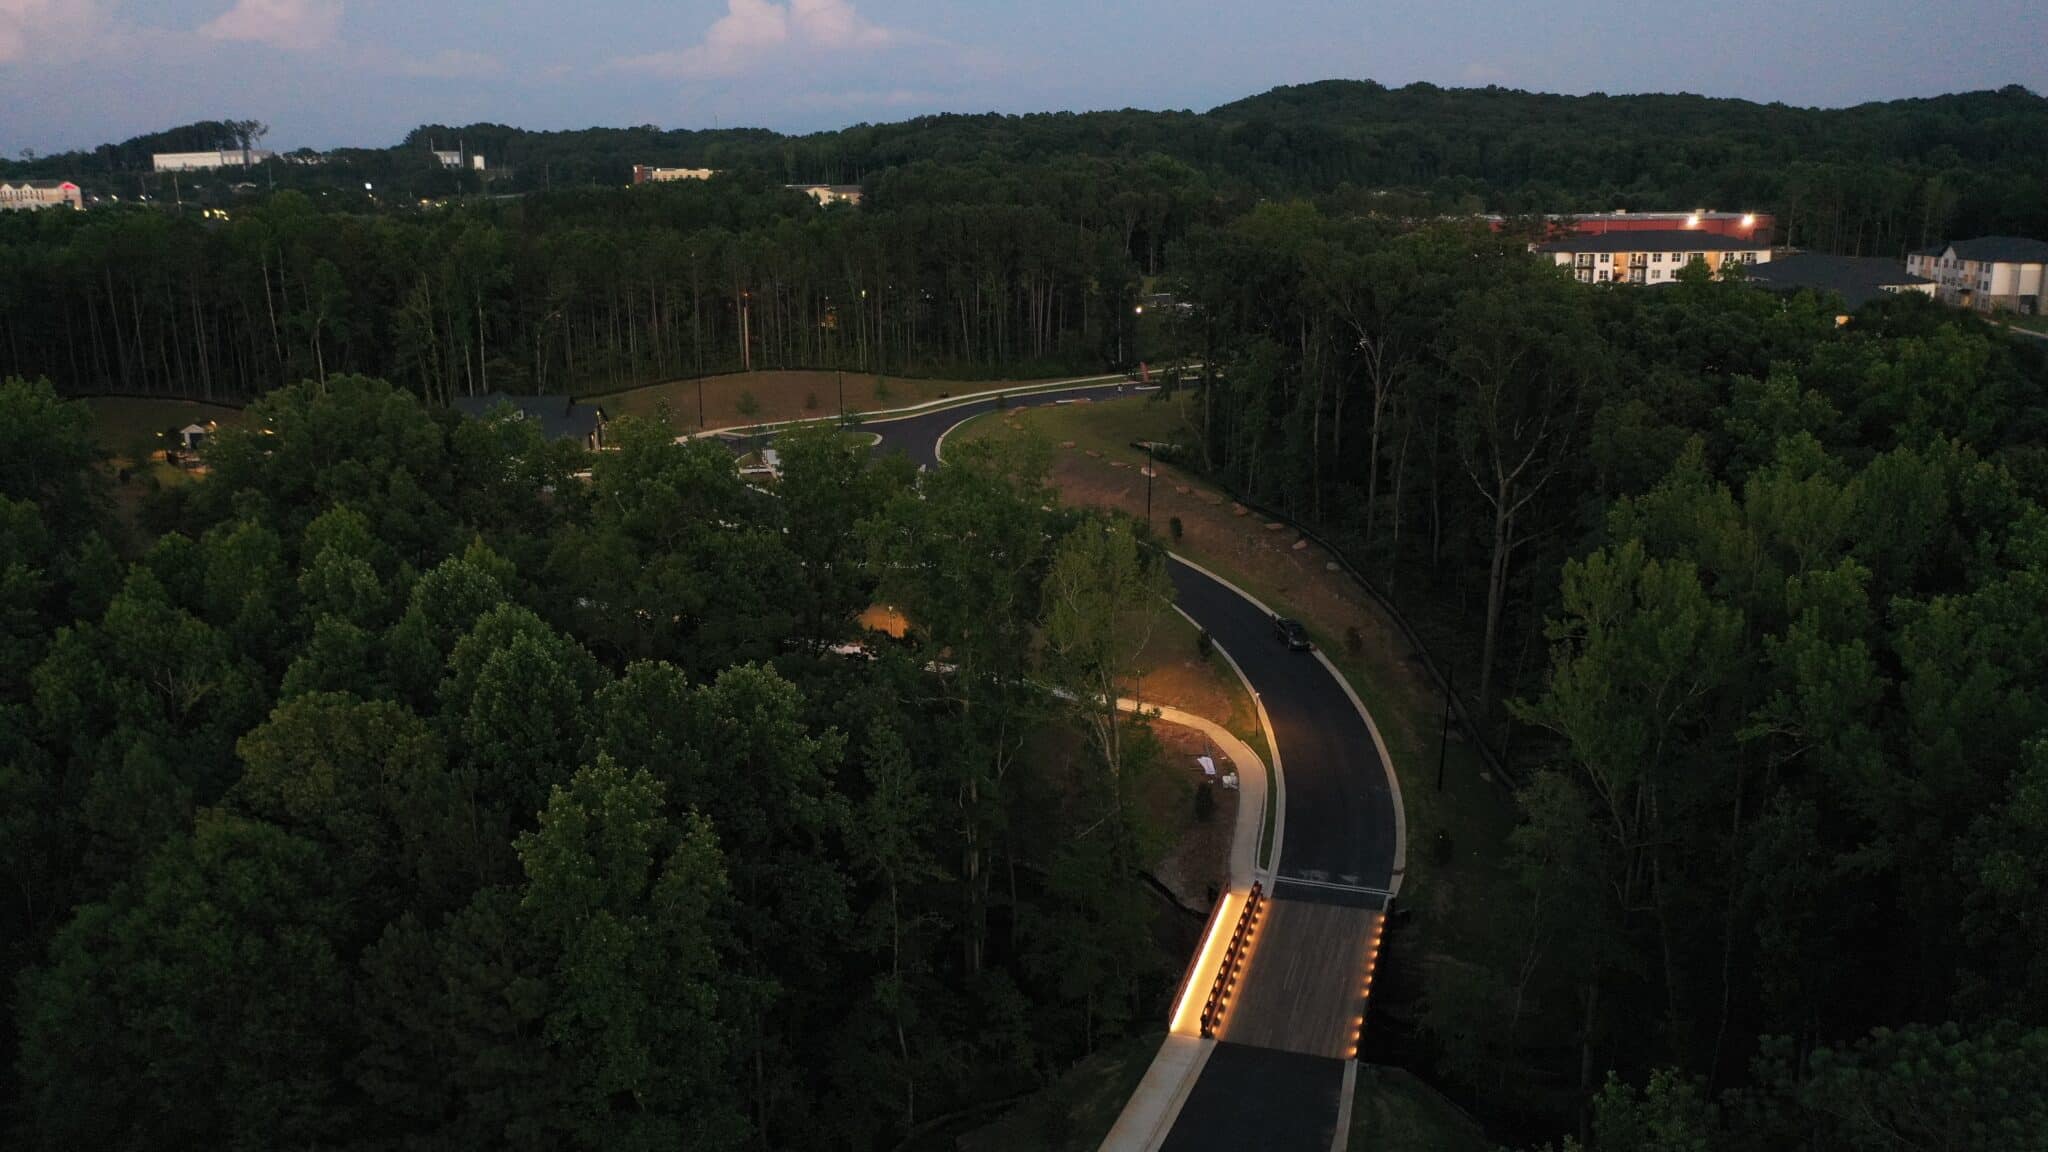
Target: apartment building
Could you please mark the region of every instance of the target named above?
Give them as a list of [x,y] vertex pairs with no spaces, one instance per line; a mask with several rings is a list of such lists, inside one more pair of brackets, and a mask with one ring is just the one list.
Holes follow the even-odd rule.
[[2044,270],[2048,270],[2048,242],[2018,237],[1996,236],[1953,242],[1909,254],[1907,272],[1934,281],[1937,297],[1949,304],[1985,311],[2011,311],[2035,315],[2048,314],[2048,299],[2044,299]]
[[65,207],[77,210],[83,207],[82,194],[77,184],[68,181],[48,180],[25,180],[12,182],[0,181],[0,211],[28,211]]
[[1533,245],[1531,250],[1571,269],[1576,279],[1586,283],[1623,283],[1652,285],[1674,281],[1682,269],[1698,259],[1717,277],[1728,264],[1749,266],[1770,262],[1770,245],[1756,240],[1691,230],[1629,230],[1602,234],[1572,236]]
[[833,185],[813,184],[811,185],[789,185],[785,187],[804,192],[809,195],[821,205],[826,205],[842,202],[858,206],[863,200],[863,188],[859,185]]
[[[1546,232],[1553,237],[1600,235],[1619,232],[1683,231],[1698,232],[1770,244],[1775,236],[1775,219],[1770,213],[1694,210],[1637,212],[1619,211],[1600,213],[1549,215],[1544,218]],[[1485,218],[1494,232],[1503,231],[1510,223],[1506,216],[1492,215]]]
[[636,185],[650,183],[671,182],[689,180],[709,180],[716,171],[708,168],[683,168],[634,165],[632,182]]

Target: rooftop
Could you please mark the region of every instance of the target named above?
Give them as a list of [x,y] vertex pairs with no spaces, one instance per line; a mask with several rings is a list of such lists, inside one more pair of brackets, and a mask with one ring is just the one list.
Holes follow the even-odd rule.
[[1907,273],[1900,264],[1889,259],[1848,257],[1811,253],[1798,253],[1779,257],[1747,269],[1748,280],[1762,287],[1782,291],[1806,289],[1836,292],[1853,309],[1881,296],[1889,289],[1931,284],[1930,280]]
[[2035,263],[2048,262],[2048,242],[2028,238],[2008,236],[1991,236],[1952,242],[1934,253],[1938,255],[1952,249],[1959,258],[1970,261],[2001,263]]
[[1535,246],[1537,251],[1553,253],[1711,251],[1764,251],[1771,247],[1765,243],[1701,231],[1685,230],[1647,230],[1575,236],[1540,243]]
[[602,409],[593,404],[579,404],[571,397],[555,395],[537,396],[512,396],[498,391],[475,396],[455,397],[451,406],[457,411],[474,418],[486,418],[505,407],[514,419],[537,421],[547,439],[586,439],[596,432],[604,417]]

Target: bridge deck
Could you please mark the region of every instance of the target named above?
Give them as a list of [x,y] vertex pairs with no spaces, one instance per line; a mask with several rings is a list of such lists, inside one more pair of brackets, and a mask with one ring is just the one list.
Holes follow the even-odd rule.
[[1269,901],[1239,986],[1238,999],[1228,1007],[1219,1038],[1232,1043],[1341,1059],[1354,1056],[1358,1023],[1365,999],[1365,977],[1381,916],[1371,910],[1339,904],[1278,898]]

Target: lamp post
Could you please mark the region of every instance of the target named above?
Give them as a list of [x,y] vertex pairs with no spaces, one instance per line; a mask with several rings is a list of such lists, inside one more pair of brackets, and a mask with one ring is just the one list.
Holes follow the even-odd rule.
[[1149,529],[1152,524],[1152,498],[1154,475],[1156,469],[1155,442],[1148,440],[1146,444],[1147,455],[1146,478],[1146,521]]

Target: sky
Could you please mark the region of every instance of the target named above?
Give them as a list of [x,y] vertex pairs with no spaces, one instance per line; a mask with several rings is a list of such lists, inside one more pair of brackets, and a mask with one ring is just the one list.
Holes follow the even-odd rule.
[[654,124],[669,128],[754,126],[801,132],[931,113],[1211,107],[1283,84],[1345,78],[1574,93],[1676,91],[1823,106],[2020,84],[2048,94],[2048,25],[2038,0],[1723,0],[1709,5],[1646,0],[856,0],[0,0],[0,154],[86,147],[200,119],[254,118],[272,125],[269,147],[385,146],[419,123],[499,122],[539,129]]

